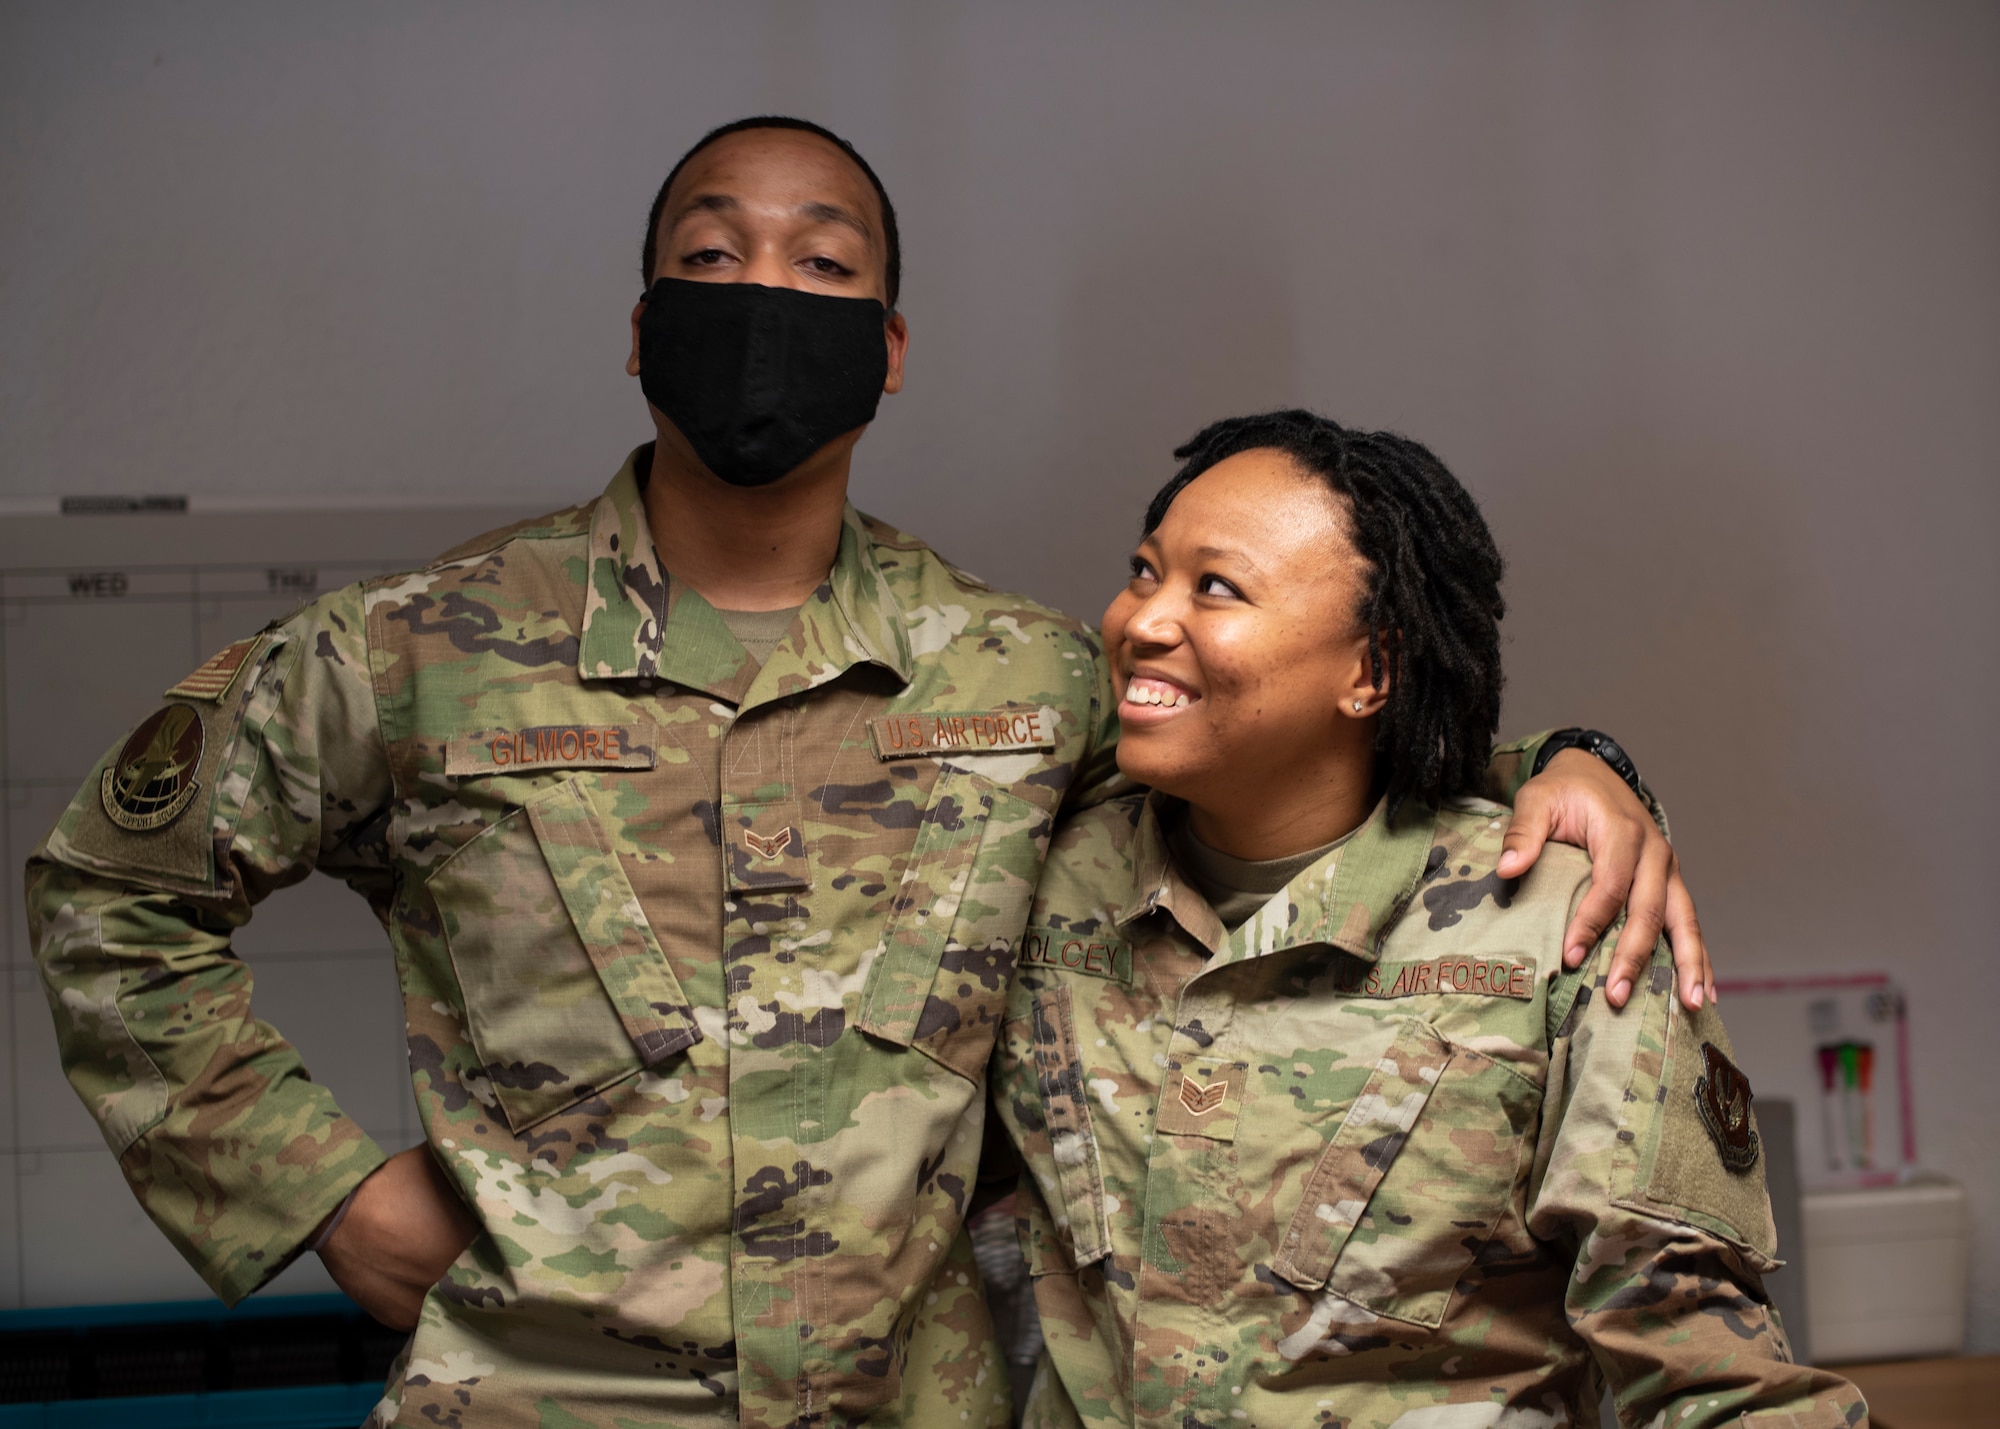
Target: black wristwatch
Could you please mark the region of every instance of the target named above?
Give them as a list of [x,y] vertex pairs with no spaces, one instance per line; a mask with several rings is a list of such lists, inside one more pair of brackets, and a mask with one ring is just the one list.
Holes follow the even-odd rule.
[[1607,764],[1633,791],[1643,801],[1649,800],[1649,795],[1632,760],[1617,742],[1602,732],[1577,728],[1556,731],[1543,743],[1534,762],[1532,775],[1540,775],[1553,757],[1563,750],[1576,748],[1592,754]]

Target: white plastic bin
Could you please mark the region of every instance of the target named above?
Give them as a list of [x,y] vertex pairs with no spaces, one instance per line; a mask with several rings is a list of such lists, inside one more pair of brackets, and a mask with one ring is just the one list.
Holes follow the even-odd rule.
[[1805,1193],[1802,1199],[1807,1305],[1813,1359],[1819,1364],[1959,1353],[1964,1340],[1970,1252],[1970,1220],[1965,1189],[1942,1177],[1925,1177],[1900,1186]]

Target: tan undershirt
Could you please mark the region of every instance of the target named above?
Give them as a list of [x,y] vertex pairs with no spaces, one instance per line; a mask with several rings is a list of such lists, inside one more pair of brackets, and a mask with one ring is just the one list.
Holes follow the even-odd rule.
[[740,611],[717,609],[716,613],[731,633],[760,667],[777,644],[782,641],[796,618],[801,606],[786,609],[766,611]]
[[1233,930],[1247,920],[1300,873],[1352,838],[1352,832],[1318,848],[1273,860],[1253,861],[1239,859],[1206,845],[1193,834],[1184,811],[1169,827],[1168,842],[1178,868],[1207,900],[1226,929]]

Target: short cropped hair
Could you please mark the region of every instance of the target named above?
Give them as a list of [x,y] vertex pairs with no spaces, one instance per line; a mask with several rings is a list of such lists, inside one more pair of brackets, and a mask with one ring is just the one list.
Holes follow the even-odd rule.
[[714,128],[697,141],[675,164],[660,187],[649,212],[642,254],[642,288],[651,289],[657,255],[657,229],[671,185],[692,158],[719,140],[737,133],[762,129],[790,130],[812,134],[831,142],[853,161],[871,184],[880,204],[884,233],[886,278],[885,282],[886,308],[894,313],[899,299],[901,260],[899,228],[894,207],[877,173],[851,143],[814,122],[787,116],[765,115],[745,118]]

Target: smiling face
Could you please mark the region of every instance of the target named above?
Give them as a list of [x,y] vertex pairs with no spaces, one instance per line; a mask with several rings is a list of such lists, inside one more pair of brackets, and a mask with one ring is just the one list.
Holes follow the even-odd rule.
[[1189,801],[1194,830],[1205,842],[1242,858],[1273,858],[1319,846],[1361,822],[1371,802],[1373,726],[1386,694],[1369,683],[1368,636],[1356,619],[1367,570],[1351,544],[1343,501],[1284,453],[1258,448],[1221,461],[1185,487],[1134,555],[1132,580],[1104,614],[1103,631],[1120,702],[1119,766],[1127,775]]

